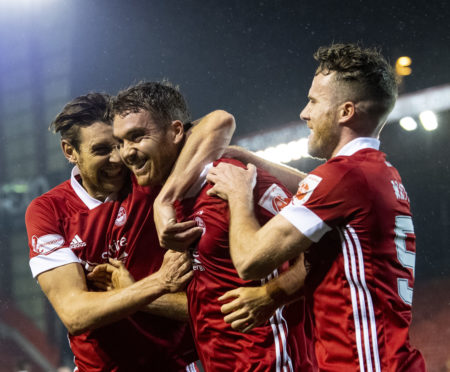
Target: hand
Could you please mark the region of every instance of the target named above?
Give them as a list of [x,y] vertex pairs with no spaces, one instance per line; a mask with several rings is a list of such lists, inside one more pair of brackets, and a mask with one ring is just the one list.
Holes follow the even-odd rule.
[[123,288],[129,286],[135,282],[134,278],[132,276],[121,261],[114,259],[110,258],[108,263],[98,265],[94,268],[92,272],[88,273],[87,278],[96,288],[105,291]]
[[197,239],[201,237],[203,230],[196,225],[195,221],[190,221],[179,223],[177,223],[175,210],[172,204],[167,202],[163,202],[158,196],[154,203],[154,219],[160,245],[164,248],[179,251],[184,251],[190,247]]
[[219,298],[219,301],[226,301],[232,299],[232,301],[225,304],[221,307],[221,311],[223,314],[227,314],[224,318],[225,322],[230,324],[232,328],[241,332],[246,333],[255,327],[264,325],[274,313],[277,307],[273,300],[268,294],[265,286],[260,287],[241,287],[227,292]]
[[222,162],[215,167],[211,168],[207,176],[208,181],[215,185],[208,191],[208,195],[213,196],[217,196],[224,200],[228,200],[230,196],[233,196],[237,194],[245,194],[247,198],[251,198],[253,188],[256,183],[256,168],[253,164],[248,164],[246,169],[227,163]]
[[179,252],[168,250],[164,256],[163,262],[157,273],[159,278],[160,283],[165,290],[172,293],[181,291],[192,278],[193,274],[191,261],[188,252]]

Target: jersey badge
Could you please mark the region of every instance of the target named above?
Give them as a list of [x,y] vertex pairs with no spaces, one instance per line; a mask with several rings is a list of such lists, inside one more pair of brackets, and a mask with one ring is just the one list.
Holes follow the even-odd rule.
[[[197,216],[194,217],[194,221],[196,222],[198,227],[201,227],[203,231],[202,232],[202,237],[205,234],[206,230],[206,225],[204,221],[201,217],[197,215]],[[203,214],[203,213],[202,209],[200,212],[198,212],[199,215]]]
[[125,223],[127,219],[127,214],[125,209],[122,205],[119,210],[115,221],[115,225],[118,226],[123,226]]
[[32,236],[32,243],[33,251],[39,254],[47,255],[60,248],[64,245],[65,241],[63,236],[56,234],[48,234],[40,237],[38,237],[35,235]]
[[311,196],[314,190],[319,184],[322,180],[322,178],[318,176],[314,175],[308,175],[299,185],[299,187],[295,196],[293,199],[293,203],[297,205],[301,205],[307,202]]
[[258,202],[258,206],[259,205],[274,215],[281,211],[285,206],[289,204],[290,198],[286,194],[281,187],[276,184],[272,184],[266,191]]

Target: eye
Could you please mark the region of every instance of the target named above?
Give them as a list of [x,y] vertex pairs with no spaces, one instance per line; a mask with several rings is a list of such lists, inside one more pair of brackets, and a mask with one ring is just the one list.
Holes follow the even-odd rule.
[[141,142],[143,140],[149,136],[139,133],[132,135],[130,139],[132,142],[137,143]]
[[136,136],[134,137],[133,137],[132,141],[136,143],[138,143],[145,137],[143,136]]
[[101,156],[105,155],[108,155],[111,151],[111,147],[103,146],[93,149],[94,156],[95,155]]

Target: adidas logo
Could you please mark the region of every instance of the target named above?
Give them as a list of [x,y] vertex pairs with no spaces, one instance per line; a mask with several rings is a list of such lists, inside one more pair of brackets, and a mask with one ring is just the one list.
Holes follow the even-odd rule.
[[76,234],[72,241],[71,242],[69,246],[69,248],[73,249],[76,248],[80,248],[86,246],[86,243]]

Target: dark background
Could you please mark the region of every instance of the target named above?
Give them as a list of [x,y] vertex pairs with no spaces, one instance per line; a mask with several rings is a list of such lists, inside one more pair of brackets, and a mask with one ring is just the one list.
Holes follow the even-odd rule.
[[[450,11],[447,1],[287,1],[219,0],[215,1],[81,0],[0,0],[0,258],[0,309],[13,309],[24,314],[42,331],[51,345],[55,345],[60,363],[69,363],[64,331],[31,276],[28,266],[28,251],[23,219],[25,208],[32,198],[68,178],[70,170],[59,150],[58,138],[49,134],[45,128],[68,100],[91,91],[104,91],[112,94],[141,80],[159,80],[166,78],[178,85],[190,104],[194,119],[220,107],[234,114],[237,124],[235,139],[280,127],[297,120],[306,98],[316,65],[312,55],[319,46],[339,42],[359,42],[363,45],[379,47],[393,65],[399,56],[407,55],[412,58],[412,74],[404,78],[399,92],[405,94],[450,83]],[[381,134],[382,148],[399,171],[410,196],[417,238],[416,289],[414,300],[419,306],[417,321],[428,321],[426,329],[436,329],[431,341],[438,333],[450,340],[450,328],[439,320],[437,313],[450,307],[450,292],[441,289],[449,282],[450,180],[449,161],[450,113],[448,109],[438,113],[439,127],[435,132],[425,132],[420,125],[417,131],[406,132],[395,122],[389,123]],[[0,331],[0,360],[6,360],[10,340]],[[289,164],[308,171],[319,163],[308,158]],[[428,312],[423,310],[431,300],[425,294],[434,294],[435,303]],[[444,370],[441,362],[435,362],[430,370]],[[450,353],[446,352],[435,351],[439,357]],[[427,338],[419,332],[418,340]],[[5,365],[0,370],[11,371]]]

